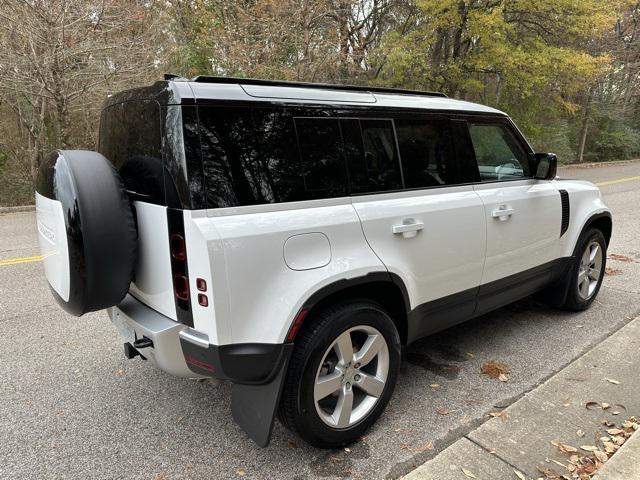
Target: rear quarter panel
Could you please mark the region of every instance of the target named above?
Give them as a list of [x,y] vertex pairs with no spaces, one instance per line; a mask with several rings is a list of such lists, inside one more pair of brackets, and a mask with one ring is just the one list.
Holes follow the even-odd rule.
[[[319,289],[339,280],[362,276],[373,271],[386,271],[384,266],[367,245],[359,219],[349,199],[335,199],[284,204],[209,210],[207,216],[185,222],[185,227],[194,230],[186,235],[194,239],[197,235],[206,242],[206,258],[202,257],[199,261],[208,263],[212,277],[213,301],[215,305],[215,337],[219,344],[260,342],[267,343],[282,343],[295,316],[307,299]],[[311,241],[310,248],[320,248],[325,243],[316,241],[323,236],[328,240],[330,254],[318,254],[318,265],[301,267],[285,260],[285,243],[293,237],[306,234]],[[191,277],[191,258],[195,258],[189,245],[189,268]]]

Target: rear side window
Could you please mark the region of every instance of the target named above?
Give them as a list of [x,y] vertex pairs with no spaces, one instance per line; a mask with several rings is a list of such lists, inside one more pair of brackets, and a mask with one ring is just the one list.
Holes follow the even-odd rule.
[[347,172],[342,150],[342,144],[339,120],[332,118],[296,118],[295,120],[298,143],[300,152],[301,170],[304,181],[305,190],[309,198],[327,198],[347,195]]
[[451,129],[448,120],[413,119],[409,120],[396,120],[395,124],[402,161],[405,185],[408,188],[425,188],[444,185],[452,185],[468,181],[461,172],[461,167],[456,160],[452,139]]
[[119,102],[104,109],[101,116],[99,135],[99,152],[112,162],[120,174],[127,190],[138,198],[150,202],[163,204],[165,200],[163,178],[160,105],[154,101],[138,101]]
[[368,191],[388,191],[402,188],[402,182],[392,120],[360,120],[361,131],[363,143],[365,164],[367,171]]
[[199,107],[200,137],[208,208],[218,208],[339,197],[355,193],[377,192],[402,189],[402,182],[398,155],[392,121],[363,119],[307,116],[314,111],[282,108]]
[[469,132],[480,175],[481,181],[495,181],[519,179],[530,176],[528,160],[528,154],[507,126],[502,124],[480,123],[469,122]]
[[217,208],[292,201],[304,199],[303,181],[300,175],[300,168],[295,148],[295,134],[291,118],[281,111],[269,109],[259,109],[200,107],[199,112],[201,145],[207,197],[208,208]]

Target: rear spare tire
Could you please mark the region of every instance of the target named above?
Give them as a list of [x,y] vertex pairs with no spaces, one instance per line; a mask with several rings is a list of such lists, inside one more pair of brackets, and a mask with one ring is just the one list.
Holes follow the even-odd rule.
[[132,279],[136,256],[137,234],[131,206],[119,176],[110,162],[98,152],[74,150],[59,150],[52,153],[40,166],[36,186],[36,203],[38,235],[46,276],[55,298],[65,311],[77,316],[116,305],[123,299],[127,292]]

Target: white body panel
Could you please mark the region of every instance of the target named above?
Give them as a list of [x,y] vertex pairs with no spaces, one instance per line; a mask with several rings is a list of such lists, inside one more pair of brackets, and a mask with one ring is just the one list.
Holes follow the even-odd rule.
[[177,318],[174,300],[169,248],[169,239],[167,223],[167,208],[144,202],[134,202],[137,220],[138,236],[138,248],[137,263],[135,269],[135,281],[131,284],[130,293],[139,300],[166,316],[174,320]]
[[551,261],[560,257],[560,245],[561,205],[558,189],[548,182],[533,180],[480,183],[473,187],[484,203],[487,234],[487,250],[482,285]]
[[[209,316],[194,315],[194,329],[208,334],[210,342],[219,344],[252,342],[273,343],[283,342],[294,317],[307,299],[320,288],[339,280],[362,276],[373,271],[384,272],[385,268],[366,243],[358,217],[349,199],[337,199],[328,201],[312,201],[287,204],[212,210],[208,218],[194,218],[194,213],[185,213],[185,229],[187,237],[189,268],[191,284],[196,280],[193,273],[197,268],[201,275],[211,272],[211,287],[215,308],[208,307]],[[298,236],[314,234],[307,238],[313,253],[302,266],[303,259],[295,243],[299,241]],[[200,235],[200,243],[206,240],[207,251],[203,243],[191,244],[196,232]],[[317,240],[323,236],[329,244],[330,254],[327,262],[326,243]],[[290,266],[285,260],[284,248],[291,242],[287,249]]]
[[[365,234],[370,246],[390,271],[400,276],[408,291],[411,307],[477,286],[481,280],[485,251],[485,226],[482,203],[471,186],[462,186],[358,197],[352,200],[361,220]],[[411,224],[417,225],[420,230],[411,230]],[[393,228],[403,230],[410,230],[393,233]]]
[[56,293],[65,301],[69,301],[70,289],[70,269],[65,220],[62,203],[43,196],[36,192],[36,208],[38,235],[41,253],[44,258],[44,269],[47,280]]
[[568,230],[561,238],[559,244],[559,257],[567,257],[572,255],[576,244],[583,228],[589,219],[595,215],[606,213],[610,213],[610,211],[603,201],[599,188],[591,182],[578,180],[565,180],[557,179],[550,183],[557,189],[563,189],[568,192],[570,201],[570,220]]

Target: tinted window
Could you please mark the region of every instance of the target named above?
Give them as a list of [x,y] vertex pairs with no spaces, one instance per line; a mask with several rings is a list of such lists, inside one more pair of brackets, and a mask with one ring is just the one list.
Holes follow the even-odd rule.
[[402,183],[393,127],[391,120],[360,120],[361,131],[363,142],[367,184],[367,191],[388,191],[402,188]]
[[346,167],[342,153],[342,144],[339,120],[331,118],[297,118],[295,119],[302,171],[305,189],[310,198],[327,198],[347,195],[347,176]]
[[304,191],[295,144],[295,135],[292,118],[283,110],[261,109],[200,107],[199,112],[202,150],[205,180],[207,191],[207,203],[209,208],[226,207],[291,201],[304,199]]
[[395,124],[401,156],[405,184],[407,188],[421,188],[462,183],[466,181],[461,171],[462,166],[457,164],[453,148],[451,130],[448,120],[397,120]]
[[99,151],[112,162],[122,177],[126,189],[137,194],[146,201],[157,203],[164,203],[165,199],[164,193],[161,142],[160,108],[156,101],[130,101],[115,104],[103,110],[101,117],[99,140]]
[[482,181],[508,180],[526,177],[530,176],[528,161],[528,155],[509,129],[505,125],[484,123],[469,123],[469,131],[480,175]]

